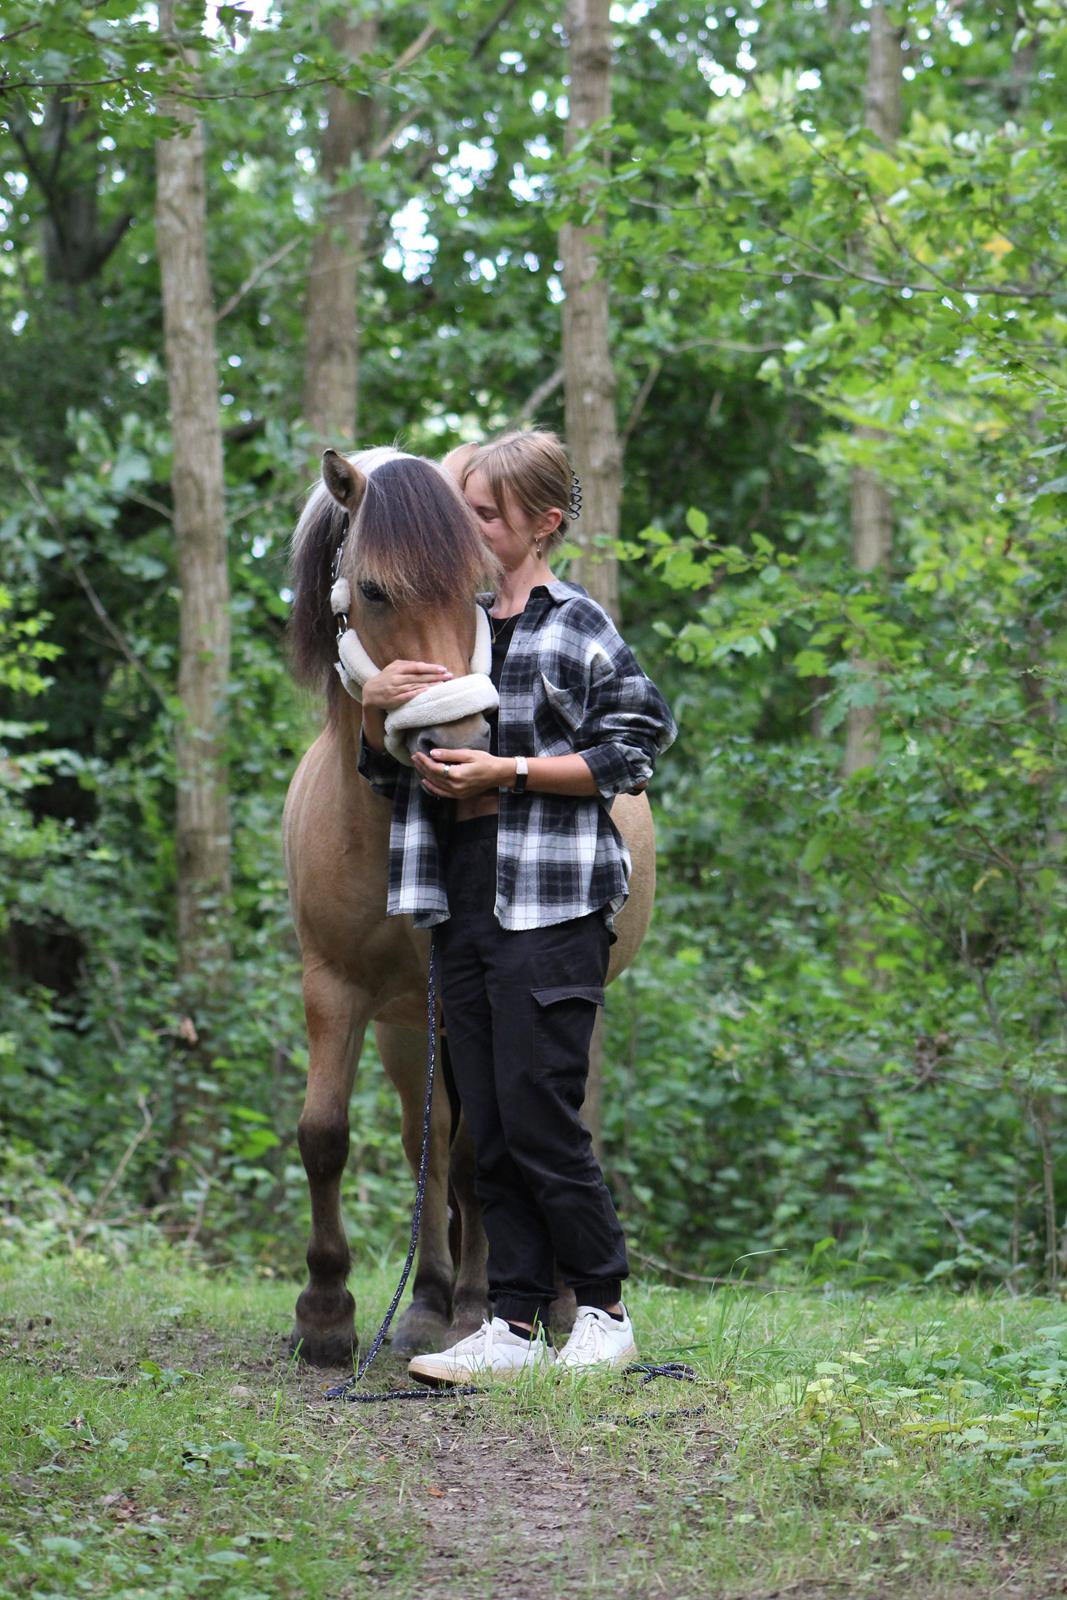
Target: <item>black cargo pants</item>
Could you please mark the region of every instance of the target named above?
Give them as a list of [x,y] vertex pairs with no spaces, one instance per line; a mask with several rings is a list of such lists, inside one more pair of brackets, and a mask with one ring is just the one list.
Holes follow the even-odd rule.
[[494,916],[497,817],[489,816],[453,825],[448,843],[445,874],[451,917],[435,930],[440,987],[454,1078],[476,1153],[476,1184],[489,1246],[489,1292],[494,1315],[521,1321],[544,1320],[555,1293],[555,1268],[581,1304],[614,1305],[628,1269],[623,1233],[579,1111],[584,1098],[590,1042],[607,968],[610,937],[600,914],[534,930],[504,931]]

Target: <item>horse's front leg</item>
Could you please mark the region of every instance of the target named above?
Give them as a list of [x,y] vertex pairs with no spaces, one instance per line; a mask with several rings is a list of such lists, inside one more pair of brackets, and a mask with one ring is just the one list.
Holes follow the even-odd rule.
[[298,1299],[290,1349],[312,1364],[323,1366],[350,1366],[356,1346],[355,1303],[345,1284],[352,1261],[341,1218],[341,1185],[349,1148],[349,1099],[369,1011],[368,997],[338,971],[318,961],[304,970],[303,990],[309,1047],[308,1079],[304,1106],[298,1126],[298,1140],[310,1190],[311,1230],[307,1254],[309,1281]]
[[[411,1304],[394,1326],[391,1349],[399,1356],[444,1348],[451,1315],[453,1270],[448,1235],[448,1167],[451,1112],[444,1084],[436,1079],[431,1112],[430,1151]],[[417,1175],[421,1153],[426,1070],[426,1031],[378,1022],[375,1031],[384,1067],[401,1099],[403,1149],[412,1170]]]

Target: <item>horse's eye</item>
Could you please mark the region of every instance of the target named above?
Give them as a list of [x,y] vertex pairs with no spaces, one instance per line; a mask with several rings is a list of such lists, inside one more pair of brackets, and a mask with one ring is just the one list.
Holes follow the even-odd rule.
[[361,595],[369,602],[378,604],[387,603],[388,597],[385,590],[375,582],[363,581],[358,584]]

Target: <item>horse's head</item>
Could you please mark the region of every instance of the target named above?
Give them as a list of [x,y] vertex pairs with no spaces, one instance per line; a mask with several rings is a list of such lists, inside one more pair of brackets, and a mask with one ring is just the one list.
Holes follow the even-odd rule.
[[[324,454],[322,483],[312,494],[297,532],[295,556],[299,585],[304,567],[309,566],[322,584],[323,556],[301,562],[301,544],[312,540],[340,555],[336,575],[346,586],[348,632],[341,658],[361,649],[364,672],[401,658],[440,663],[454,675],[450,691],[427,690],[425,722],[419,718],[421,695],[409,703],[398,722],[414,724],[392,734],[391,747],[402,759],[418,748],[488,748],[489,729],[481,710],[466,710],[462,680],[470,680],[476,644],[476,592],[495,583],[494,561],[453,479],[430,461],[382,447],[347,457],[331,450]],[[330,582],[326,578],[316,615],[328,601]]]

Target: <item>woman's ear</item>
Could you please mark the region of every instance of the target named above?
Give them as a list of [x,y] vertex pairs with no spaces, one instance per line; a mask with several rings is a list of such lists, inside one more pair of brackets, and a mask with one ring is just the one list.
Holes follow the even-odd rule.
[[558,530],[563,519],[563,512],[557,508],[551,508],[542,514],[538,522],[538,530],[540,537],[548,538]]

